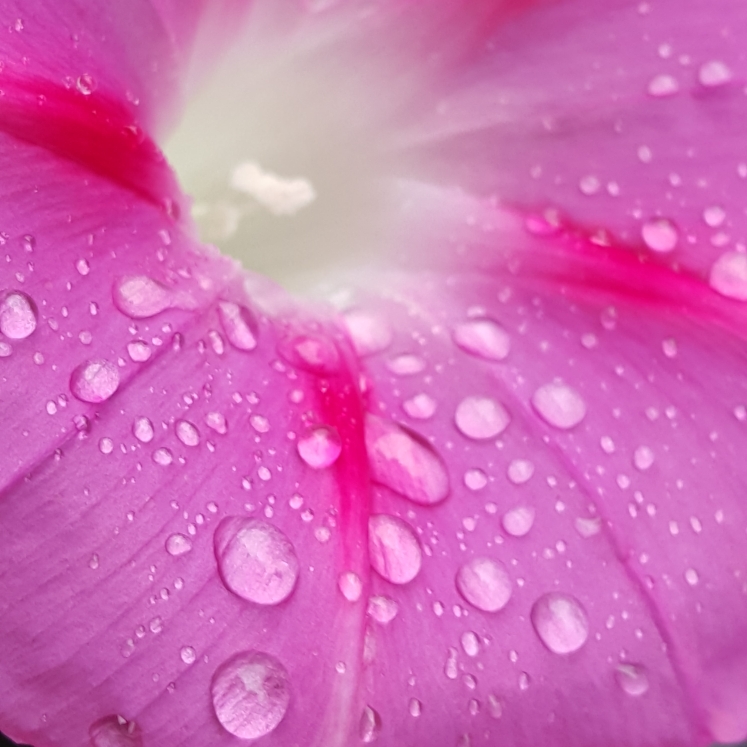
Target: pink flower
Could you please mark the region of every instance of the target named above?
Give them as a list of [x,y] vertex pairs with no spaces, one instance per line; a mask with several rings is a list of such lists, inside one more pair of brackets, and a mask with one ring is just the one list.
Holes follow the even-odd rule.
[[[322,272],[326,301],[299,300],[197,241],[187,204],[154,142],[170,127],[185,85],[243,21],[241,2],[35,2],[33,9],[4,0],[0,75],[0,729],[37,747],[216,747],[261,738],[266,745],[703,745],[747,738],[746,11],[736,0],[258,2],[234,69],[237,90],[270,69],[296,85],[291,97],[269,86],[248,104],[259,153],[234,173],[234,185],[251,194],[254,214],[231,212],[229,223],[271,224],[259,205],[279,215],[281,239],[253,237],[268,254],[307,235],[311,253],[337,243],[347,251]],[[285,181],[265,169],[305,175]]]

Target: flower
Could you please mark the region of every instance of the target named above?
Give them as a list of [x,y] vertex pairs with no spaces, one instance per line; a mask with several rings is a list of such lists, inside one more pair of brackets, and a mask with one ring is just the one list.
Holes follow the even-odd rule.
[[[744,556],[747,383],[744,376],[745,286],[742,138],[745,10],[732,0],[604,4],[446,0],[441,3],[258,3],[253,15],[269,42],[308,66],[310,91],[334,90],[309,143],[332,139],[338,182],[372,209],[346,233],[335,220],[326,236],[366,238],[365,268],[336,272],[330,304],[298,299],[198,242],[173,176],[151,139],[166,131],[193,61],[208,59],[222,33],[239,29],[240,4],[142,2],[96,8],[60,0],[20,16],[7,2],[0,103],[3,265],[0,304],[0,396],[5,434],[0,511],[0,727],[13,738],[48,746],[217,745],[262,738],[267,745],[435,744],[692,745],[747,737]],[[324,207],[325,183],[312,173],[285,181],[260,161],[237,170],[233,183],[278,214]]]

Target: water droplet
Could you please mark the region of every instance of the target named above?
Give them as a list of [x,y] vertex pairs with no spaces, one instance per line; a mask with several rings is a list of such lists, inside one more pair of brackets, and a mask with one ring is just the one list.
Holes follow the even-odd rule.
[[540,597],[534,604],[531,611],[531,618],[533,626],[539,638],[550,651],[557,654],[566,654],[574,652],[581,648],[587,640],[589,632],[589,622],[585,611],[578,600],[571,595],[555,592],[550,592]]
[[641,230],[641,235],[644,242],[648,248],[655,252],[662,253],[672,252],[677,246],[679,235],[677,229],[670,220],[663,218],[653,218],[644,223]]
[[510,578],[503,564],[499,561],[487,558],[475,558],[460,567],[457,573],[456,580],[457,589],[466,600],[477,608],[487,612],[496,612],[505,607],[511,596],[512,590]]
[[455,415],[456,427],[467,437],[478,440],[490,439],[502,433],[510,423],[510,416],[502,404],[488,397],[470,396],[462,400],[458,406]]
[[218,434],[225,435],[228,429],[228,425],[224,416],[218,412],[209,412],[205,418],[206,425]]
[[381,716],[371,706],[366,706],[362,713],[359,725],[359,734],[360,738],[363,743],[372,743],[379,737],[382,726]]
[[422,702],[415,698],[410,698],[408,705],[408,711],[412,717],[419,717],[422,713]]
[[488,484],[488,476],[480,469],[475,468],[468,470],[464,473],[463,480],[466,487],[471,490],[476,491],[483,489]]
[[587,196],[593,195],[599,192],[601,185],[599,178],[593,175],[588,175],[581,178],[579,182],[579,189],[581,193]]
[[118,309],[123,313],[132,318],[149,318],[172,306],[173,296],[172,292],[147,276],[128,276],[116,279],[113,290],[113,300]]
[[27,295],[19,291],[10,291],[4,295],[0,304],[0,332],[12,340],[20,340],[29,337],[37,327],[37,309],[32,299]]
[[192,548],[192,541],[184,535],[179,533],[176,533],[169,536],[166,541],[166,549],[169,554],[173,556],[180,556],[189,552]]
[[336,373],[339,369],[340,360],[338,351],[333,341],[325,337],[313,335],[298,335],[283,339],[278,346],[278,351],[288,362],[305,370],[319,375]]
[[133,434],[141,443],[148,443],[154,438],[154,430],[152,422],[146,417],[140,417],[135,420],[132,428]]
[[697,571],[692,568],[688,568],[685,572],[684,576],[687,583],[691,586],[696,586],[699,582],[699,575]]
[[675,95],[679,90],[679,85],[677,81],[673,76],[666,74],[661,74],[656,76],[649,82],[647,90],[650,96],[660,98]]
[[166,466],[170,465],[173,461],[173,455],[168,448],[163,447],[155,450],[152,456],[153,461],[161,466]]
[[461,637],[461,644],[465,654],[471,657],[477,656],[480,648],[480,644],[478,636],[473,631],[465,631]]
[[134,362],[144,362],[150,359],[151,355],[151,351],[149,345],[144,341],[140,340],[136,340],[128,343],[127,348],[130,359]]
[[332,465],[340,456],[342,449],[341,439],[336,429],[329,426],[321,425],[313,428],[305,435],[298,439],[297,446],[298,453],[305,463],[315,469],[323,469]]
[[84,73],[77,78],[76,85],[77,90],[83,95],[88,96],[94,92],[96,88],[96,81],[89,73]]
[[399,608],[398,602],[386,596],[373,596],[369,598],[367,612],[370,617],[380,624],[386,625],[392,621],[397,615]]
[[405,401],[402,406],[407,415],[414,419],[428,419],[434,415],[437,407],[437,403],[432,397],[425,393],[420,393]]
[[274,656],[258,651],[247,651],[235,655],[225,662],[216,670],[211,683],[211,694],[215,713],[220,723],[230,733],[242,739],[256,739],[272,732],[284,718],[290,701],[290,693],[287,670]]
[[129,721],[119,715],[112,715],[99,720],[90,727],[89,734],[93,747],[142,747],[142,734],[140,729],[134,721]]
[[515,537],[520,537],[526,535],[532,527],[535,517],[535,510],[530,507],[522,506],[511,509],[503,515],[502,522],[503,527],[507,533]]
[[113,450],[114,444],[111,438],[105,437],[99,440],[99,450],[104,454],[110,454]]
[[723,62],[718,60],[712,60],[702,64],[698,72],[698,79],[701,85],[705,87],[718,87],[727,83],[732,80],[732,72],[728,66]]
[[532,403],[540,416],[549,424],[560,429],[571,429],[580,423],[586,415],[586,405],[580,394],[570,387],[560,382],[553,382],[542,386],[536,390],[532,398]]
[[575,519],[575,527],[578,533],[584,538],[589,538],[598,534],[601,530],[601,521],[599,517],[585,518],[580,517]]
[[226,586],[241,598],[261,605],[275,605],[287,598],[294,589],[299,573],[299,564],[294,547],[284,533],[264,520],[238,517],[226,517],[217,527],[214,537],[214,548],[220,574]]
[[191,422],[184,420],[178,420],[175,426],[175,431],[180,442],[186,446],[193,447],[197,446],[200,442],[200,437],[198,429]]
[[387,366],[390,371],[396,375],[405,376],[414,375],[421,372],[425,369],[426,363],[421,357],[413,354],[402,354],[388,361]]
[[345,598],[351,602],[355,602],[359,600],[362,593],[362,583],[360,578],[355,572],[347,571],[340,574],[338,578],[338,587]]
[[726,297],[742,301],[747,301],[747,252],[727,252],[719,257],[711,267],[709,279],[710,285],[715,291]]
[[400,519],[389,515],[374,515],[369,518],[368,526],[369,534],[368,546],[371,565],[382,577],[395,584],[406,584],[413,580],[419,572],[422,564],[422,554],[419,542],[410,526]]
[[70,380],[70,387],[73,394],[82,401],[92,403],[100,403],[110,398],[115,392],[119,385],[119,371],[114,364],[106,360],[94,360],[84,362],[73,371]]
[[449,492],[449,478],[442,460],[429,444],[416,435],[409,432],[392,422],[369,414],[365,422],[365,439],[370,468],[373,479],[416,503],[427,505],[438,503],[445,499]]
[[246,308],[235,303],[224,301],[218,303],[218,313],[225,333],[232,345],[239,350],[250,351],[256,348],[258,335],[258,326],[253,314]]
[[522,484],[528,481],[534,473],[534,464],[528,460],[520,459],[515,459],[508,465],[507,474],[510,481],[515,484]]
[[647,446],[643,445],[637,447],[634,453],[633,461],[636,468],[642,471],[649,469],[653,464],[655,459],[653,451]]
[[631,696],[636,697],[641,696],[647,692],[649,688],[649,679],[645,668],[639,665],[625,663],[619,665],[616,669],[615,674],[615,678],[618,684],[625,693]]
[[507,332],[494,321],[487,319],[477,319],[460,324],[455,327],[453,334],[454,342],[461,348],[471,354],[488,360],[499,361],[506,358],[510,350],[510,338]]
[[183,646],[180,651],[180,657],[182,661],[186,664],[190,665],[194,663],[196,659],[196,654],[195,649],[191,646]]
[[726,218],[726,212],[720,205],[713,205],[705,208],[703,212],[703,217],[704,221],[709,227],[716,228],[722,225]]
[[343,314],[343,320],[350,336],[356,353],[360,356],[365,356],[377,353],[386,349],[392,343],[392,332],[388,324],[378,316],[362,310],[354,310]]

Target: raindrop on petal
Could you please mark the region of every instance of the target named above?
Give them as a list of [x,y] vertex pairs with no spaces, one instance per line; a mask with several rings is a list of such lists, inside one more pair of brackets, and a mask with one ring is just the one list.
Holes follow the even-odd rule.
[[634,697],[640,697],[648,691],[649,687],[649,679],[645,668],[639,665],[625,663],[617,666],[615,673],[615,679],[622,690],[627,694]]
[[257,347],[258,326],[253,314],[246,308],[235,303],[221,300],[218,305],[218,312],[224,331],[230,342],[235,348],[245,351],[250,351]]
[[478,319],[462,323],[456,326],[453,333],[454,342],[462,349],[471,354],[488,360],[499,361],[506,358],[510,350],[510,338],[507,332],[494,321],[487,319]]
[[676,247],[678,242],[679,236],[677,229],[671,221],[665,218],[655,218],[645,222],[642,227],[641,232],[642,239],[648,248],[657,253],[667,253],[673,251]]
[[89,736],[93,747],[142,747],[143,742],[141,730],[134,721],[128,721],[121,716],[113,715],[99,720],[90,727]]
[[180,533],[176,533],[169,536],[166,541],[166,549],[169,554],[176,557],[188,553],[192,548],[192,541],[186,536]]
[[419,542],[410,526],[399,518],[387,515],[374,515],[369,518],[368,526],[369,534],[368,548],[371,565],[382,577],[395,584],[406,584],[413,580],[419,572],[422,564],[422,554]]
[[458,406],[455,415],[455,421],[458,429],[467,437],[478,440],[484,440],[493,438],[503,432],[510,423],[510,416],[502,404],[488,397],[470,396],[462,400]]
[[727,252],[719,257],[711,267],[709,279],[710,285],[715,291],[726,297],[742,301],[747,301],[747,252]]
[[589,622],[585,611],[578,600],[570,595],[557,592],[550,592],[540,597],[534,604],[531,611],[531,618],[532,624],[539,638],[550,651],[557,654],[568,654],[576,651],[584,645],[588,637],[589,631]]
[[403,402],[402,406],[407,415],[414,419],[426,420],[432,417],[436,411],[437,405],[436,401],[429,395],[425,393],[420,393]]
[[305,463],[315,469],[323,469],[332,465],[340,456],[342,449],[341,439],[336,429],[332,427],[321,425],[313,428],[306,434],[298,439],[297,446],[298,453]]
[[188,421],[184,420],[178,420],[175,426],[176,435],[182,444],[191,447],[197,446],[200,442],[200,435],[195,425]]
[[380,715],[371,706],[366,706],[361,716],[359,727],[359,734],[360,738],[363,743],[372,743],[377,739],[381,731],[382,723]]
[[338,578],[338,587],[345,598],[351,602],[355,602],[359,600],[362,593],[362,583],[360,578],[355,572],[347,571],[340,574]]
[[727,83],[732,79],[733,75],[731,70],[724,62],[717,60],[712,60],[702,64],[698,72],[698,79],[701,85],[709,88],[722,86]]
[[130,276],[116,279],[113,290],[113,299],[116,306],[120,311],[132,318],[149,318],[163,311],[171,306],[173,297],[172,292],[147,276]]
[[355,310],[343,314],[343,320],[353,343],[356,354],[362,357],[380,352],[386,349],[392,343],[392,332],[388,324],[378,316],[362,310]]
[[542,386],[536,390],[532,398],[532,403],[539,414],[548,424],[560,429],[571,429],[580,423],[586,415],[586,405],[580,394],[570,387],[560,382],[553,382]]
[[367,612],[370,617],[380,624],[386,625],[392,621],[397,615],[399,608],[398,602],[386,596],[373,596],[369,598]]
[[32,299],[27,295],[19,291],[10,291],[3,296],[0,302],[0,332],[10,340],[20,340],[29,337],[37,327],[37,309]]
[[288,362],[312,373],[320,375],[338,373],[340,360],[338,351],[334,343],[326,337],[318,335],[298,335],[285,338],[278,345],[278,351]]
[[91,360],[82,364],[73,371],[70,381],[70,387],[73,394],[82,401],[90,403],[100,403],[110,398],[115,392],[119,385],[119,371],[114,364],[106,360]]
[[515,484],[522,484],[528,481],[534,473],[534,464],[528,460],[522,459],[514,459],[509,465],[507,471],[507,475],[510,481]]
[[460,567],[456,577],[456,586],[464,599],[479,609],[488,612],[495,612],[501,610],[508,602],[512,593],[511,581],[505,567],[501,562],[488,558],[475,558]]
[[511,509],[503,515],[502,522],[503,527],[507,533],[513,536],[518,537],[526,535],[532,527],[535,517],[535,510],[530,507],[522,506]]

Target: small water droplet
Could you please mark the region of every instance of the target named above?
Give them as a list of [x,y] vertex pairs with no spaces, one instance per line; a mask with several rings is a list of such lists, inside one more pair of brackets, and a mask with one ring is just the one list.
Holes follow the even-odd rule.
[[153,461],[161,466],[166,466],[170,465],[173,461],[173,455],[169,449],[164,447],[160,447],[154,451],[152,457]]
[[488,612],[495,612],[501,610],[508,602],[512,593],[511,581],[505,567],[501,562],[488,558],[475,558],[461,566],[457,573],[456,584],[458,590],[464,599],[479,609]]
[[279,353],[290,363],[312,373],[320,375],[338,373],[340,361],[339,354],[333,341],[325,337],[314,335],[298,335],[283,339],[278,346]]
[[77,90],[83,95],[88,96],[94,92],[96,88],[96,81],[89,73],[84,73],[77,78],[76,85]]
[[662,341],[662,350],[664,354],[668,358],[675,358],[677,355],[678,349],[676,340],[672,338],[667,338]]
[[150,359],[151,355],[151,351],[149,345],[144,341],[140,340],[136,340],[128,343],[127,348],[130,359],[134,362],[144,362]]
[[169,554],[173,556],[180,556],[189,552],[192,548],[192,541],[186,536],[180,533],[176,533],[169,536],[166,541],[166,549]]
[[455,415],[455,422],[457,427],[465,436],[477,440],[484,440],[493,438],[503,432],[508,426],[510,422],[510,416],[502,404],[488,397],[470,396],[462,400],[458,406]]
[[132,318],[149,318],[167,309],[172,305],[173,297],[172,292],[152,279],[146,276],[128,276],[117,279],[114,284],[113,293],[114,303],[121,312]]
[[419,572],[422,564],[422,553],[419,542],[410,526],[400,519],[389,515],[374,515],[369,518],[368,526],[369,534],[368,546],[371,565],[382,577],[395,584],[406,584],[413,580]]
[[570,595],[557,592],[550,592],[540,597],[534,604],[531,611],[531,618],[533,626],[539,638],[550,651],[557,654],[568,654],[576,651],[584,645],[588,637],[589,631],[589,622],[585,611],[578,600]]
[[726,212],[720,205],[713,205],[705,208],[703,212],[703,217],[704,221],[709,227],[714,228],[720,227],[724,222],[726,218]]
[[506,331],[495,322],[489,319],[475,319],[463,323],[456,326],[453,333],[454,342],[461,348],[471,354],[488,360],[497,361],[503,360],[508,356],[510,349],[510,337]]
[[218,303],[218,313],[225,333],[232,345],[239,350],[248,351],[254,350],[257,346],[258,326],[253,314],[245,307],[232,302],[222,301]]
[[709,279],[710,286],[717,292],[726,297],[742,301],[747,301],[747,252],[727,252],[720,256],[711,267]]
[[408,705],[408,710],[411,716],[417,718],[422,714],[422,702],[415,698],[410,698]]
[[649,688],[649,679],[645,668],[639,665],[625,663],[620,665],[616,668],[615,675],[615,679],[622,690],[627,694],[634,697],[639,697],[645,694]]
[[685,572],[684,576],[687,583],[691,586],[696,586],[699,582],[699,575],[697,571],[692,568],[688,568]]
[[214,709],[219,722],[228,732],[242,739],[256,739],[272,732],[284,718],[290,702],[290,693],[287,670],[274,656],[258,651],[246,651],[235,655],[222,664],[216,671],[211,681],[211,693]]
[[508,465],[507,473],[509,480],[516,485],[525,483],[531,478],[534,473],[534,466],[531,461],[522,459],[515,459]]
[[355,572],[347,571],[340,574],[338,578],[338,587],[345,598],[350,602],[355,602],[359,600],[362,593],[363,586],[360,578]]
[[378,316],[362,310],[354,310],[343,314],[343,320],[350,336],[356,353],[361,357],[371,355],[385,350],[392,342],[392,332],[388,324]]
[[443,501],[449,493],[449,477],[442,460],[428,443],[394,423],[369,414],[365,422],[365,439],[370,468],[373,479],[416,503],[430,505]]
[[133,721],[129,721],[119,715],[112,715],[99,720],[90,727],[89,736],[93,747],[142,747],[142,734],[138,725]]
[[436,411],[437,405],[436,401],[429,395],[425,393],[420,393],[403,402],[402,406],[407,415],[414,419],[426,420],[432,417]]
[[414,375],[421,372],[425,369],[426,363],[421,357],[413,354],[402,354],[392,359],[387,362],[387,368],[396,375],[405,376]]
[[675,94],[679,91],[679,85],[676,79],[672,76],[668,74],[660,74],[651,79],[648,85],[647,90],[650,95],[656,98],[661,98],[671,96]]
[[227,517],[221,521],[214,534],[214,548],[220,574],[226,586],[241,598],[261,605],[275,605],[287,598],[294,589],[299,573],[299,564],[294,547],[284,533],[264,520],[238,517]]
[[672,251],[676,248],[679,237],[678,231],[674,224],[668,219],[664,218],[654,218],[645,222],[641,229],[641,237],[648,248],[657,253],[667,253]]
[[477,656],[480,648],[480,644],[478,636],[473,631],[465,631],[461,637],[461,644],[465,654],[471,657]]
[[195,649],[191,646],[183,646],[180,651],[180,657],[182,661],[186,664],[190,665],[194,663],[196,659],[196,653]]
[[193,447],[197,446],[200,442],[200,437],[199,432],[195,425],[188,421],[184,420],[178,420],[175,426],[175,432],[180,442],[186,446]]
[[581,193],[587,196],[591,196],[599,192],[601,185],[599,178],[593,175],[588,175],[581,178],[579,182],[579,189]]
[[484,488],[488,482],[488,476],[480,469],[477,468],[468,470],[464,473],[463,480],[466,487],[473,491],[478,491]]
[[655,459],[653,451],[648,446],[642,445],[637,447],[634,453],[633,461],[636,468],[642,471],[649,469],[653,464]]
[[114,364],[106,360],[97,360],[87,361],[76,368],[71,375],[70,382],[71,391],[79,400],[90,403],[100,403],[110,398],[116,391],[119,385],[119,371]]
[[515,537],[520,537],[525,535],[529,532],[533,525],[535,517],[535,512],[534,508],[523,506],[519,506],[508,511],[503,515],[502,522],[503,527],[507,533]]
[[380,624],[385,625],[389,624],[397,615],[399,608],[398,602],[386,596],[373,596],[369,598],[367,612],[370,617]]
[[366,706],[362,713],[359,725],[359,734],[360,738],[363,743],[372,743],[379,737],[382,726],[381,716],[371,706]]
[[228,425],[225,417],[220,412],[209,412],[205,418],[206,425],[218,434],[225,435],[228,429]]
[[37,309],[32,299],[24,293],[19,291],[10,291],[5,294],[0,302],[0,332],[11,340],[20,340],[29,337],[37,327]]
[[731,70],[724,62],[717,60],[711,60],[701,65],[698,72],[698,79],[701,85],[710,88],[722,86],[732,80],[733,75]]
[[570,387],[560,382],[553,382],[544,385],[537,389],[532,398],[532,404],[540,416],[549,424],[560,429],[571,429],[580,423],[586,415],[586,405],[580,394]]
[[148,443],[154,438],[154,431],[152,422],[146,417],[138,417],[133,424],[133,434],[141,443]]
[[324,469],[335,463],[342,451],[342,443],[338,432],[335,428],[319,424],[297,440],[297,449],[300,456],[307,465],[315,469]]

